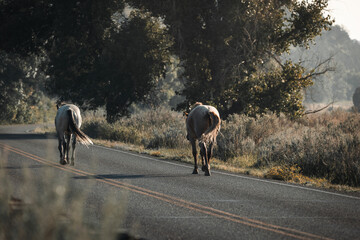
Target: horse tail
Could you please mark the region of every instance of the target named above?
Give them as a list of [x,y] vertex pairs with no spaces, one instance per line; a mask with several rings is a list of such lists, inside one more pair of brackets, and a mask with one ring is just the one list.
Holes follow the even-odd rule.
[[79,142],[87,146],[93,144],[93,143],[89,137],[79,129],[79,128],[75,122],[73,115],[73,112],[70,108],[67,112],[69,120],[69,125],[72,132],[77,136],[78,136]]
[[202,135],[200,141],[204,142],[208,142],[210,141],[214,143],[216,142],[216,137],[220,129],[221,120],[219,116],[216,112],[212,111],[209,111],[208,114],[210,121],[210,126]]

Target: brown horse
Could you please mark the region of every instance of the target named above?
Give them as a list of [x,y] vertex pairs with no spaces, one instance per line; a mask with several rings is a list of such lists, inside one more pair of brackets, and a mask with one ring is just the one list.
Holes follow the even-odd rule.
[[216,139],[217,135],[220,130],[221,119],[219,113],[215,107],[207,105],[202,105],[202,103],[196,103],[193,108],[187,116],[186,122],[187,134],[187,138],[190,142],[192,146],[192,152],[194,159],[194,167],[193,174],[198,174],[196,140],[199,140],[200,153],[202,160],[202,171],[204,171],[206,176],[210,176],[210,159],[212,155],[214,144],[216,143]]
[[76,140],[77,136],[80,142],[85,145],[93,144],[90,138],[80,130],[82,122],[82,117],[81,119],[80,111],[78,107],[72,104],[66,104],[58,103],[57,106],[58,110],[55,119],[55,124],[58,137],[58,141],[59,143],[58,147],[60,152],[60,164],[64,165],[69,163],[69,157],[70,141],[72,137],[72,154],[70,163],[73,167],[74,163],[75,153]]

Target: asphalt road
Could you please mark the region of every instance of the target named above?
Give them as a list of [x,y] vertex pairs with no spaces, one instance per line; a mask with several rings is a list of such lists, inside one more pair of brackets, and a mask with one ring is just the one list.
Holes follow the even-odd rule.
[[235,174],[213,170],[212,176],[207,177],[202,174],[192,175],[192,165],[168,160],[161,160],[156,158],[115,149],[111,149],[95,145],[88,148],[80,145],[77,149],[77,156],[74,167],[60,165],[56,139],[52,136],[31,133],[32,125],[21,125],[17,126],[0,126],[0,154],[1,166],[16,184],[22,185],[22,176],[24,167],[38,176],[46,176],[36,181],[50,181],[45,171],[50,168],[54,171],[53,180],[65,182],[74,189],[74,194],[81,192],[86,193],[86,223],[100,225],[104,215],[100,210],[109,198],[118,202],[118,208],[122,208],[123,218],[119,220],[122,228],[140,237],[147,239],[360,239],[360,195],[317,189],[250,177],[245,175]]

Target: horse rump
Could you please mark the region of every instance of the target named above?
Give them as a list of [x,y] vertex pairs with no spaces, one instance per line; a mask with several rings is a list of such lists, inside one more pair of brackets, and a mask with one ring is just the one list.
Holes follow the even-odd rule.
[[216,143],[216,139],[217,135],[220,130],[221,119],[220,118],[218,114],[212,111],[210,111],[207,113],[210,121],[210,126],[201,136],[199,140],[201,141],[199,142],[205,142],[205,143],[209,142]]
[[71,132],[73,132],[78,138],[79,142],[87,146],[88,145],[92,145],[93,143],[89,137],[79,129],[79,128],[75,122],[73,115],[73,111],[70,109],[68,109],[67,112],[69,120],[69,125]]

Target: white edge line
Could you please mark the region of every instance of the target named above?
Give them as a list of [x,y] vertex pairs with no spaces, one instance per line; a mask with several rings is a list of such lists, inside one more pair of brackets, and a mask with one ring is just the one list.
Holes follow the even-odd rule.
[[[360,197],[331,192],[326,191],[317,189],[309,188],[301,186],[290,184],[283,183],[279,182],[270,181],[253,177],[249,177],[230,173],[216,171],[217,170],[212,170],[213,174],[215,172],[215,173],[244,179],[262,182],[283,186],[301,189],[316,192],[328,194],[336,196],[344,197],[354,199],[360,200]],[[187,168],[192,168],[192,167],[182,164],[175,163],[154,158],[142,155],[141,153],[137,154],[133,153],[123,150],[111,148],[98,145],[92,145],[95,147],[101,148],[118,152],[146,159],[171,165],[179,166]]]

